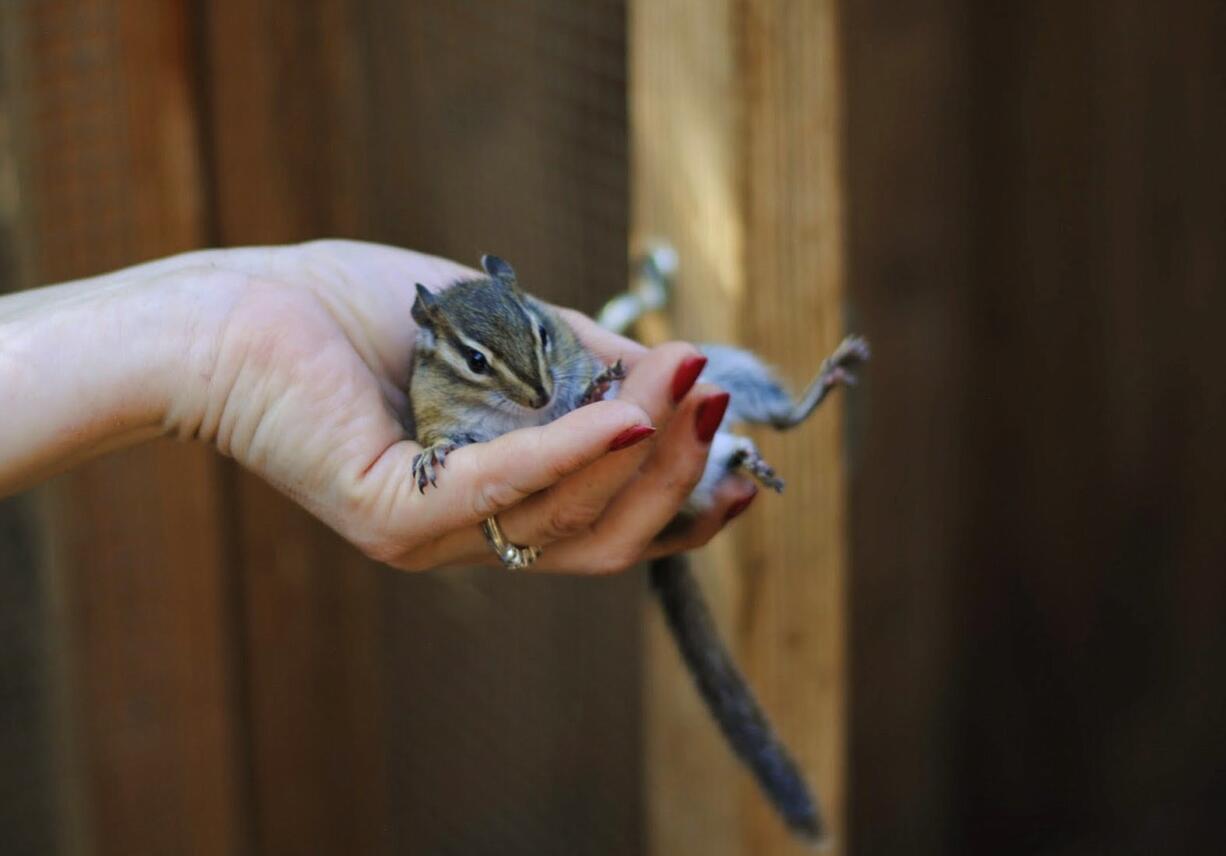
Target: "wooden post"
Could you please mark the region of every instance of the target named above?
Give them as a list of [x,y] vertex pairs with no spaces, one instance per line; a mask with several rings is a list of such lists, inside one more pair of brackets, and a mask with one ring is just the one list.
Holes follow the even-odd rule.
[[[680,268],[674,312],[679,337],[739,343],[762,353],[798,385],[805,383],[844,332],[836,6],[833,0],[787,3],[776,0],[639,0],[630,4],[630,87],[632,154],[632,240],[639,246],[655,238],[670,241],[679,252]],[[783,497],[762,496],[748,516],[701,555],[698,572],[724,631],[782,737],[794,749],[831,822],[835,853],[844,851],[844,592],[846,563],[845,502],[840,402],[837,396],[807,424],[788,435],[756,434],[766,455],[789,480]],[[729,753],[684,675],[659,619],[650,621],[647,720],[648,830],[652,853],[757,854],[801,852]]]
[[[388,853],[386,773],[382,748],[381,571],[310,514],[252,474],[234,467],[228,474],[237,544],[232,559],[239,577],[236,618],[243,632],[243,714],[247,725],[254,851],[273,853],[326,852]],[[286,6],[273,2],[220,0],[205,5],[198,21],[208,118],[204,130],[210,155],[216,239],[222,245],[273,244],[360,233],[368,211],[362,163],[364,121],[357,3],[330,0]]]
[[[55,830],[57,850],[77,853],[231,853],[244,840],[239,729],[230,700],[232,650],[217,458],[203,447],[160,441],[99,460],[57,479],[38,493],[44,534],[47,646],[53,664],[53,767],[59,802]],[[17,170],[24,235],[22,286],[90,275],[198,246],[204,239],[204,219],[191,74],[190,24],[186,4],[107,0],[90,4],[4,3],[0,20],[13,79],[11,107],[22,117]]]
[[[483,573],[400,574],[373,564],[254,476],[236,473],[234,485],[254,808],[254,849],[260,852],[640,852],[637,580],[627,576],[596,582]],[[533,290],[550,300],[591,309],[624,283],[626,234],[624,22],[621,5],[548,0],[526,4],[324,0],[288,6],[278,0],[214,0],[200,14],[217,237],[222,244],[277,243],[331,235],[386,241],[475,263],[482,250],[507,254]]]

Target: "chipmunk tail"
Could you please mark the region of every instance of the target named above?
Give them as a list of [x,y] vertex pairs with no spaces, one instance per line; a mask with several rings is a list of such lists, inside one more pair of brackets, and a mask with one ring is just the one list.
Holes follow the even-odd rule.
[[650,566],[651,583],[682,657],[712,715],[737,755],[750,770],[787,825],[799,838],[819,847],[826,842],[825,825],[816,804],[794,761],[776,736],[744,678],[734,663],[719,634],[701,591],[689,568],[689,561],[683,554],[656,560]]

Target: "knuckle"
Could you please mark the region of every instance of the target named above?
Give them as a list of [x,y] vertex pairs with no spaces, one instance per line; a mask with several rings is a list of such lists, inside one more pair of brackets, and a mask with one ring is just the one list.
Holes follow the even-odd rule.
[[432,557],[433,551],[431,541],[397,527],[365,521],[359,524],[342,527],[341,531],[344,536],[363,556],[380,564],[404,570],[416,571],[433,568]]
[[367,558],[386,565],[394,565],[404,552],[404,544],[396,529],[378,514],[373,513],[367,501],[344,496],[341,501],[341,511],[337,527],[340,533]]
[[686,463],[677,475],[675,489],[683,498],[689,496],[701,481],[708,465],[709,460],[705,455],[694,458]]
[[357,539],[352,541],[365,557],[382,564],[389,565],[398,564],[398,560],[405,554],[389,541],[384,539],[370,540]]
[[553,541],[576,536],[588,531],[592,523],[599,514],[600,509],[591,504],[574,502],[556,502],[548,511],[545,534]]
[[400,567],[404,564],[403,560],[417,551],[411,549],[405,541],[402,533],[397,533],[382,525],[363,523],[362,524],[345,526],[341,530],[345,538],[367,558],[384,565]]
[[439,561],[438,549],[435,542],[407,546],[403,544],[389,546],[388,554],[382,559],[383,563],[403,571],[416,572],[429,570],[437,566]]
[[402,570],[410,572],[419,572],[429,569],[431,566],[426,560],[423,554],[416,551],[407,551],[409,552],[399,554],[395,560],[386,563]]
[[524,498],[525,494],[509,484],[498,479],[483,482],[473,494],[472,507],[472,514],[479,519],[484,519],[498,513],[515,504]]
[[541,436],[538,441],[537,455],[546,462],[546,473],[550,482],[555,482],[580,469],[584,463],[584,457],[580,452],[571,450],[564,451],[550,446],[548,440],[545,436]]
[[637,563],[637,552],[632,553],[625,548],[607,550],[590,566],[590,570],[596,575],[610,575],[622,573]]
[[706,546],[715,536],[720,530],[717,528],[696,527],[695,530],[687,534],[683,539],[675,552],[686,552]]
[[687,499],[700,482],[703,471],[701,467],[691,467],[687,466],[672,470],[663,478],[663,488],[667,496],[674,500],[679,505]]
[[357,479],[348,478],[342,480],[337,491],[337,508],[342,522],[352,522],[361,521],[370,516],[371,497],[367,485]]

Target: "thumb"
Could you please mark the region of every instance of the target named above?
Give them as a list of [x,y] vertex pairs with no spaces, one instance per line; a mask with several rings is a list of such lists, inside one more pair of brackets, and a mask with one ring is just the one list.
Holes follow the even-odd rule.
[[421,446],[405,441],[388,450],[388,459],[380,475],[397,481],[396,488],[383,494],[393,499],[387,518],[393,527],[440,534],[448,530],[475,524],[510,507],[603,457],[634,428],[651,428],[651,420],[643,410],[627,402],[612,400],[586,405],[546,425],[513,431],[489,442],[462,447],[447,456],[445,469],[437,470],[437,485],[419,493],[412,472],[412,461]]

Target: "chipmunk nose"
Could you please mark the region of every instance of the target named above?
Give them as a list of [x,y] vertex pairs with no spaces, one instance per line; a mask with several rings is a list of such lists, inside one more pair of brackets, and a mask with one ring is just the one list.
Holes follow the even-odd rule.
[[551,394],[547,392],[541,385],[534,387],[535,396],[532,401],[531,406],[536,409],[541,409],[548,405],[551,399]]

